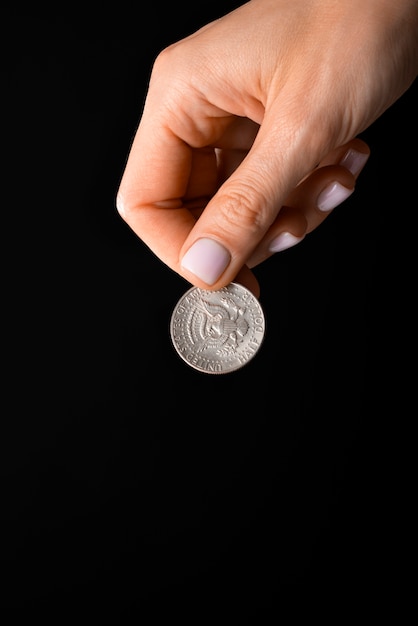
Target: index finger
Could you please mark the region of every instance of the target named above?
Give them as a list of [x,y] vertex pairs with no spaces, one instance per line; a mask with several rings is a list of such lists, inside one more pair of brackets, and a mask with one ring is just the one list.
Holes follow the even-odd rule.
[[161,114],[150,114],[150,104],[146,105],[133,141],[117,194],[116,205],[121,216],[133,230],[163,262],[175,269],[179,266],[179,251],[195,222],[192,213],[184,207],[183,200],[189,180],[192,164],[192,148],[170,130],[166,124],[160,121]]

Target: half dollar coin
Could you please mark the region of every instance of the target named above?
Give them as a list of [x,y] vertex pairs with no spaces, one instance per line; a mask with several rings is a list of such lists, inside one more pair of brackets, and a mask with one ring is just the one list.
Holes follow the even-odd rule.
[[182,296],[175,307],[170,320],[170,334],[175,349],[182,359],[192,368],[208,374],[222,374],[236,371],[248,363],[258,352],[263,342],[265,331],[265,317],[260,303],[250,290],[237,283],[233,282],[217,291],[203,290],[194,286]]

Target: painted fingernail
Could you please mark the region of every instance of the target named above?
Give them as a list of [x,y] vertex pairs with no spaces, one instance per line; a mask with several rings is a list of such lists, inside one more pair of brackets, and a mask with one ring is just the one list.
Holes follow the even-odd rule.
[[346,153],[341,160],[339,164],[349,170],[353,175],[357,175],[362,169],[369,158],[369,154],[364,153],[351,149],[349,149]]
[[317,206],[320,211],[324,212],[328,212],[330,211],[340,204],[346,199],[353,193],[354,189],[349,189],[343,186],[339,182],[334,182],[326,187],[320,194],[317,200]]
[[282,251],[287,249],[297,244],[304,239],[304,236],[300,237],[297,237],[288,232],[283,232],[270,242],[269,251],[274,253]]
[[231,259],[230,253],[220,243],[208,238],[203,238],[196,241],[186,253],[181,262],[181,266],[209,285],[215,283],[225,270],[229,264]]

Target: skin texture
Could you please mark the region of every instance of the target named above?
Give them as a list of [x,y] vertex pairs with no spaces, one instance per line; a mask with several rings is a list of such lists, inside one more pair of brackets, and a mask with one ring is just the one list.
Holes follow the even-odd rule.
[[[250,269],[276,253],[271,244],[284,232],[292,246],[320,225],[330,212],[318,210],[318,199],[323,191],[340,190],[333,196],[343,202],[341,187],[351,192],[370,150],[358,137],[411,86],[416,77],[418,65],[418,3],[414,0],[292,0],[253,0],[162,51],[155,62],[141,119],[127,159],[116,202],[120,215],[158,257],[192,284],[207,289],[218,289],[233,280],[240,280],[258,295],[259,285]],[[195,252],[182,260],[194,243],[209,240],[218,244]],[[206,275],[200,273],[199,255],[207,254]],[[346,155],[355,154],[358,167],[347,167]]]

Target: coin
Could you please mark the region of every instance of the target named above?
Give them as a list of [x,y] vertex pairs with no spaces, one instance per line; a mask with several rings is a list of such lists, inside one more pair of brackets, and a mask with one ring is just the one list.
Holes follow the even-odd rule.
[[175,307],[170,320],[170,334],[175,349],[182,359],[189,365],[199,371],[211,374],[222,374],[234,371],[246,365],[258,352],[263,342],[265,331],[265,316],[258,300],[246,287],[233,282],[217,291],[204,290],[197,287],[190,288],[180,299]]

